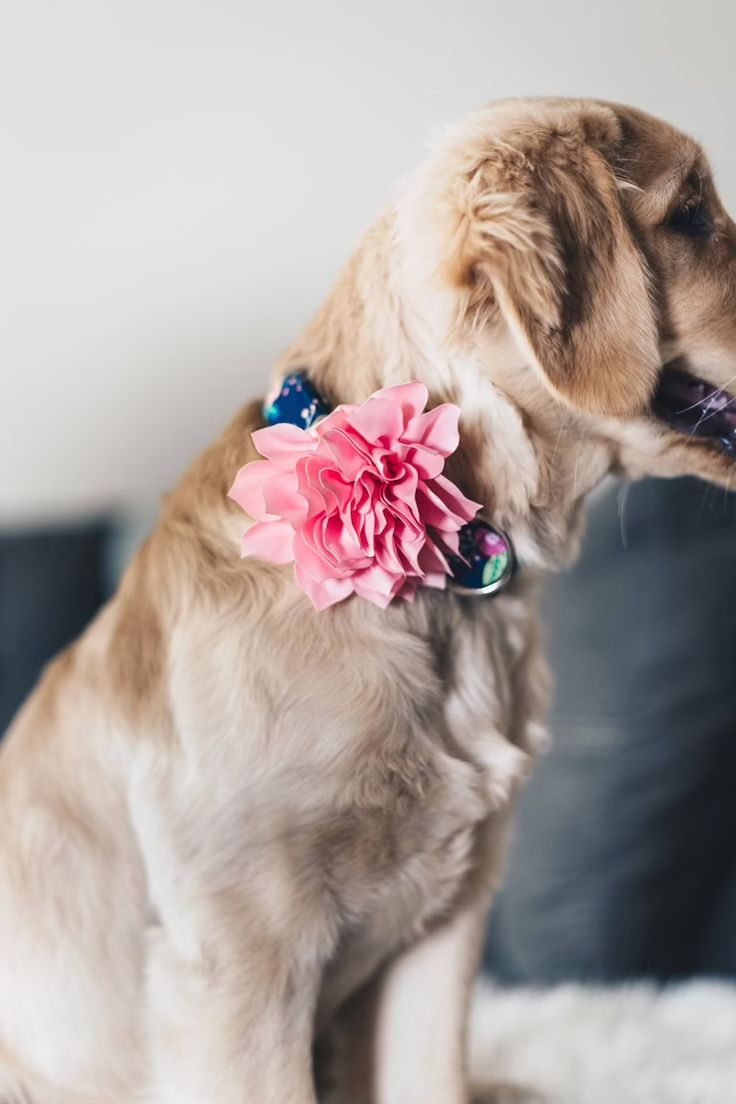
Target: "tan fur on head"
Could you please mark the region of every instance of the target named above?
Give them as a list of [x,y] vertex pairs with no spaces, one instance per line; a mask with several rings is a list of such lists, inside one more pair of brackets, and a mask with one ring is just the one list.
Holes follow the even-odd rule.
[[[449,592],[426,592],[381,611],[355,597],[317,616],[286,568],[238,558],[239,539],[247,520],[225,495],[239,466],[256,457],[249,433],[260,424],[259,403],[246,407],[184,477],[115,597],[80,640],[50,668],[18,717],[0,754],[0,1104],[207,1104],[316,1104],[311,1055],[316,1040],[322,1099],[332,1104],[463,1104],[467,1097],[464,1051],[467,1000],[513,800],[541,741],[549,681],[538,650],[534,566],[560,564],[576,550],[583,497],[608,472],[698,474],[728,485],[734,464],[715,441],[682,435],[653,417],[650,403],[663,363],[678,357],[714,387],[728,387],[736,372],[736,230],[719,204],[700,148],[665,124],[628,108],[580,100],[507,101],[482,110],[448,136],[371,229],[316,317],[273,369],[305,368],[332,402],[363,400],[380,385],[421,378],[435,402],[450,399],[461,406],[461,445],[450,466],[452,476],[512,536],[524,567],[497,601],[464,602]],[[672,229],[669,213],[694,194],[707,205],[710,233],[697,238]]]
[[494,127],[494,109],[487,111],[487,125],[474,145],[463,129],[431,168],[445,185],[432,187],[430,202],[438,214],[438,254],[445,249],[442,275],[457,287],[468,309],[487,319],[497,305],[532,364],[561,398],[576,408],[603,414],[625,415],[640,412],[650,399],[660,365],[654,307],[650,299],[648,266],[626,222],[614,168],[622,149],[622,136],[612,111],[597,105],[572,105],[560,110],[551,124],[546,109],[540,104],[537,119],[520,123],[506,112]]

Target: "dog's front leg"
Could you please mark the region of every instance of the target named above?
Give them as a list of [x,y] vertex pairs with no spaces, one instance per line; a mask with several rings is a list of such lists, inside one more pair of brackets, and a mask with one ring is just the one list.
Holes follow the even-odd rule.
[[151,1104],[293,1104],[315,1104],[311,1054],[315,996],[319,981],[319,971],[294,961],[289,947],[265,946],[261,940],[234,942],[218,938],[195,958],[185,955],[161,932],[152,938],[148,963],[148,1019],[151,1072]]
[[320,885],[299,877],[301,834],[276,830],[281,822],[259,814],[254,801],[244,804],[237,790],[232,800],[204,803],[200,794],[208,791],[199,775],[190,795],[177,776],[175,793],[166,773],[148,771],[134,791],[134,820],[146,866],[151,904],[157,919],[150,932],[146,964],[145,1007],[150,1076],[146,1101],[161,1104],[316,1104],[312,1059],[315,1008],[325,961],[333,949],[334,927]]
[[489,892],[482,891],[438,928],[401,953],[364,992],[358,995],[347,1012],[342,1027],[346,1037],[339,1069],[339,1088],[335,1100],[346,1104],[468,1104],[466,1045],[469,995],[476,968],[487,915]]

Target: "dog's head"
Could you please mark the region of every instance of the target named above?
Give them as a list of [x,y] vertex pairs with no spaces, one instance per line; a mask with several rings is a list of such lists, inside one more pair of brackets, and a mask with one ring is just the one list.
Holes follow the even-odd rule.
[[[586,491],[608,467],[634,474],[695,474],[727,484],[736,468],[736,371],[736,229],[719,200],[706,159],[698,144],[668,125],[633,109],[590,101],[540,99],[502,102],[476,114],[446,140],[408,191],[401,223],[404,242],[421,242],[434,287],[451,307],[453,337],[473,350],[471,360],[507,395],[547,441],[574,440],[580,490]],[[588,448],[597,452],[587,477],[584,472]]]
[[275,376],[304,365],[332,401],[364,399],[375,387],[416,377],[425,380],[435,401],[454,400],[462,408],[461,447],[451,464],[459,484],[512,530],[526,557],[547,563],[571,550],[583,497],[608,471],[634,476],[694,474],[729,487],[736,470],[736,229],[718,198],[704,153],[692,139],[638,110],[597,101],[543,98],[499,102],[474,114],[447,137],[364,240],[321,311],[276,367]]

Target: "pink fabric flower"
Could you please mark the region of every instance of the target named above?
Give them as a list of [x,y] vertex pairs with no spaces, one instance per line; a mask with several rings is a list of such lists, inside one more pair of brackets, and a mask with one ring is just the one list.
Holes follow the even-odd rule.
[[254,445],[265,460],[248,463],[238,473],[229,494],[256,522],[244,535],[241,553],[277,563],[294,562],[296,579],[318,609],[323,609],[355,593],[385,608],[394,597],[413,599],[417,585],[444,588],[448,569],[446,553],[458,553],[458,532],[480,509],[442,474],[445,460],[458,446],[459,407],[448,403],[424,413],[429,392],[417,381],[376,391],[363,405],[341,405],[309,430],[282,423],[253,432]]

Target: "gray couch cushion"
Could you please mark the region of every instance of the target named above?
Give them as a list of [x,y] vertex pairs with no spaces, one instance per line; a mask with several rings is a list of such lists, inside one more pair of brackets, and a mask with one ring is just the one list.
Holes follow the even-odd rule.
[[508,982],[623,978],[642,975],[665,978],[696,972],[736,972],[736,874],[736,646],[733,623],[736,613],[736,500],[692,480],[642,483],[631,487],[624,513],[625,547],[615,488],[590,510],[589,535],[582,559],[571,572],[548,580],[545,605],[547,648],[558,681],[551,724],[554,744],[522,797],[506,883],[494,909],[486,961],[489,969]]
[[33,686],[44,664],[81,631],[105,597],[104,555],[109,529],[104,521],[61,529],[52,528],[0,534],[0,735],[5,730],[17,708]]

